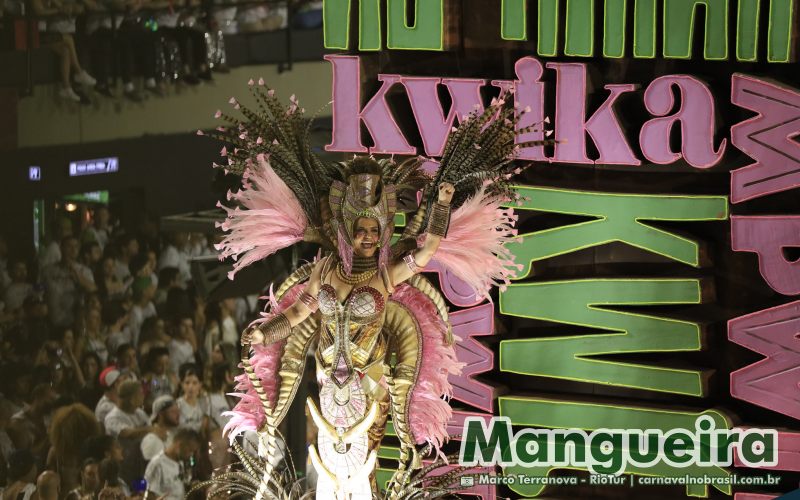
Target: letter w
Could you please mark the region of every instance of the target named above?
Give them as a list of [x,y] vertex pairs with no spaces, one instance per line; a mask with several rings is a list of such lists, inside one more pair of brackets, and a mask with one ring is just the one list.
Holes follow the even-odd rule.
[[500,371],[695,396],[703,396],[705,392],[705,378],[701,371],[680,369],[597,358],[604,355],[655,352],[699,351],[702,347],[700,326],[695,323],[636,313],[610,310],[609,306],[692,304],[702,302],[700,281],[691,279],[591,279],[585,280],[514,284],[500,294],[500,311],[504,314],[566,324],[602,329],[605,333],[536,338],[502,341],[500,347]]

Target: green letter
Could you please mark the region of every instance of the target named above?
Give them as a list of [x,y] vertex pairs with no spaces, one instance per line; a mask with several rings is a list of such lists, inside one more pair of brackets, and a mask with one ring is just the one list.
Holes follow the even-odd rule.
[[[759,464],[763,466],[774,466],[777,461],[777,450],[775,446],[775,432],[769,432],[763,433],[752,430],[745,433],[739,448],[740,454],[746,463],[754,465]],[[755,450],[753,447],[757,442],[760,446],[760,450]]]
[[515,209],[570,214],[595,217],[595,220],[524,234],[521,243],[509,244],[508,248],[515,254],[517,262],[526,267],[516,276],[520,278],[529,274],[531,262],[614,241],[622,242],[700,268],[699,243],[648,225],[643,221],[684,221],[727,220],[727,198],[722,196],[655,195],[624,194],[576,191],[547,188],[521,186],[516,189],[522,196],[531,199]]
[[770,0],[770,7],[769,31],[768,46],[768,62],[791,62],[793,53],[792,46],[792,39],[795,13],[793,9],[795,0]]
[[564,54],[568,56],[578,56],[591,57],[593,53],[594,21],[594,0],[567,0],[566,7],[567,10],[566,21],[565,49]]
[[[641,440],[642,436],[637,433],[631,433],[629,436],[629,451],[631,459],[638,463],[647,464],[651,463],[657,458],[659,451],[659,436],[654,433],[647,433],[645,439]],[[644,444],[644,451],[642,451],[642,444]]]
[[656,9],[655,0],[635,0],[634,19],[634,44],[633,53],[635,58],[655,58],[656,52]]
[[[349,50],[350,18],[351,0],[323,0],[323,22],[324,44],[325,48]],[[381,31],[380,0],[359,0],[359,50],[381,50]]]
[[[515,437],[516,442],[514,443],[517,457],[520,463],[530,466],[539,465],[548,462],[548,439],[547,435],[541,435],[527,428],[519,435]],[[529,453],[527,448],[529,443],[533,443],[536,447],[534,453]]]
[[[592,469],[596,472],[603,474],[616,474],[623,471],[624,466],[622,456],[624,452],[622,449],[622,436],[618,433],[599,432],[592,435],[591,446],[591,453],[593,461],[600,462],[593,464]],[[602,443],[610,443],[610,449],[606,452],[602,451]]]
[[[511,441],[511,426],[508,419],[492,419],[488,441],[482,418],[468,417],[464,421],[465,435],[461,444],[459,462],[465,465],[493,465],[498,463],[498,459],[503,462],[512,462],[511,450],[509,445]],[[480,457],[476,459],[476,446]]]
[[728,24],[728,0],[664,0],[663,53],[665,58],[675,58],[690,59],[696,13],[698,4],[705,6],[705,32],[704,57],[708,60],[723,60],[728,58],[727,30]]
[[757,61],[758,57],[758,26],[760,14],[760,0],[739,0],[738,4],[737,23],[736,56],[738,61]]
[[[602,428],[635,429],[649,429],[664,432],[674,429],[692,429],[698,416],[707,415],[714,420],[717,428],[726,429],[732,425],[727,417],[715,410],[706,410],[700,413],[617,404],[580,402],[554,398],[511,396],[503,396],[498,399],[499,414],[509,418],[512,425],[520,427],[582,429],[589,431]],[[652,476],[671,477],[680,476],[724,478],[730,476],[727,471],[717,466],[701,466],[692,464],[684,468],[671,467],[659,459],[655,464],[641,467],[628,463],[625,469],[626,473]],[[503,467],[506,475],[524,474],[531,477],[545,477],[553,470],[560,467],[516,467]],[[517,493],[526,497],[538,495],[545,486],[538,484],[518,484],[509,487]],[[707,487],[702,485],[689,485],[686,490],[690,496],[707,496]],[[714,487],[730,496],[730,484],[715,483]]]
[[[387,34],[387,48],[393,49],[434,50],[439,51],[444,50],[443,44],[444,30],[443,26],[444,20],[444,0],[387,0],[388,29]],[[413,25],[408,25],[406,13],[406,4],[410,1],[415,2],[415,16]]]
[[697,396],[705,395],[704,378],[700,370],[689,370],[603,359],[595,357],[610,354],[651,352],[695,351],[701,350],[700,327],[694,323],[635,313],[610,310],[611,305],[696,304],[701,301],[700,282],[692,279],[589,279],[585,280],[515,284],[500,294],[500,309],[503,314],[602,329],[607,333],[587,334],[502,341],[500,345],[500,371],[613,385],[623,387]]
[[527,0],[501,0],[501,38],[508,40],[518,40],[522,41],[527,40]]
[[626,29],[626,6],[627,0],[605,0],[604,9],[603,56],[609,58],[619,58],[624,57],[625,53]]
[[694,444],[692,436],[682,431],[675,431],[668,436],[665,440],[664,447],[664,453],[670,458],[668,459],[677,464],[685,464],[693,461],[693,453],[685,453],[694,450]]

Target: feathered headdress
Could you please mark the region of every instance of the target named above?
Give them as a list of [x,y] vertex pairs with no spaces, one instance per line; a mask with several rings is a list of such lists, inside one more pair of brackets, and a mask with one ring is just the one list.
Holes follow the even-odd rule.
[[[219,225],[228,234],[218,246],[221,258],[232,257],[236,262],[230,277],[243,267],[301,240],[320,244],[327,251],[337,250],[346,271],[350,272],[352,259],[353,225],[359,216],[378,219],[381,232],[379,261],[383,265],[418,246],[440,183],[447,182],[455,186],[450,229],[434,258],[474,288],[477,294],[485,294],[492,285],[505,285],[517,269],[504,245],[515,238],[513,210],[500,207],[518,198],[508,179],[520,171],[513,162],[522,147],[544,144],[552,141],[516,142],[516,137],[542,125],[517,130],[517,123],[521,114],[502,99],[494,99],[489,107],[466,116],[449,136],[435,178],[427,175],[420,169],[427,158],[416,157],[399,164],[391,160],[357,157],[350,161],[337,163],[324,161],[311,151],[309,136],[311,123],[293,95],[287,107],[282,106],[272,91],[251,80],[250,87],[256,102],[256,109],[245,108],[234,98],[229,102],[246,117],[240,120],[218,111],[216,115],[229,122],[211,135],[232,145],[232,150],[226,146],[221,153],[228,158],[228,165],[218,167],[243,176],[242,190],[228,195],[228,199],[239,203],[235,208],[224,207],[228,218]],[[415,213],[394,245],[389,247],[397,212]],[[424,190],[422,201],[417,207],[416,196],[419,190]]]

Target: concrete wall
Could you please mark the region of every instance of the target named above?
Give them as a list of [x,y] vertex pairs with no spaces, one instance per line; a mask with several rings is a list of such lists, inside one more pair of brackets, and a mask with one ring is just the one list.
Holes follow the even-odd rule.
[[[110,99],[98,94],[91,94],[92,106],[84,106],[60,101],[55,97],[55,86],[37,86],[34,96],[20,99],[18,107],[18,148],[71,144],[79,144],[138,137],[149,134],[171,134],[215,127],[218,122],[212,118],[217,109],[230,110],[229,99],[234,95],[246,104],[249,94],[247,80],[262,78],[288,104],[289,95],[296,94],[307,113],[313,113],[331,100],[331,69],[328,62],[320,62],[295,63],[293,69],[279,74],[276,65],[249,66],[236,68],[226,75],[215,74],[213,83],[205,83],[196,87],[170,88],[168,95],[162,98],[152,95],[144,102],[139,104],[131,102],[122,97]],[[319,115],[330,116],[330,107]]]

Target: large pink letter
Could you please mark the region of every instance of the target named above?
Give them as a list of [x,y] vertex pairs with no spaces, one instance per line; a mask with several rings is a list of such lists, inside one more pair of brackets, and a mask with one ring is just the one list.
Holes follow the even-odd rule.
[[[536,130],[522,134],[517,137],[517,143],[523,143],[529,141],[543,140],[545,136],[543,128],[544,112],[544,100],[545,84],[540,81],[544,68],[538,60],[532,57],[525,57],[518,60],[515,64],[515,73],[517,77],[516,81],[494,80],[491,84],[500,88],[502,93],[513,87],[514,91],[515,107],[521,112],[529,110],[523,114],[517,125],[518,130],[527,128],[537,123],[543,123]],[[518,158],[522,160],[532,160],[547,161],[543,146],[521,148]]]
[[[360,59],[356,56],[325,55],[325,59],[333,64],[333,96],[332,100],[333,126],[333,142],[324,148],[328,151],[350,152],[411,155],[416,154],[416,149],[409,144],[395,120],[385,100],[386,94],[392,86],[400,81],[399,75],[379,75],[378,80],[384,84],[362,110],[360,106]],[[373,139],[375,146],[368,149],[362,144],[360,124],[363,121]]]
[[[460,120],[475,110],[483,111],[483,107],[480,90],[486,81],[478,79],[442,79],[434,77],[402,77],[401,82],[405,87],[417,125],[421,135],[426,155],[438,157],[442,155],[447,138],[456,119]],[[453,102],[446,119],[438,95],[438,86],[443,83],[448,89]]]
[[[439,275],[440,287],[447,300],[456,305],[462,307],[469,307],[479,304],[484,301],[484,298],[475,294],[474,289],[449,271],[436,261],[434,255],[434,259],[425,267],[425,272],[435,272]],[[438,168],[438,162],[427,162],[423,165]]]
[[456,354],[459,361],[466,363],[461,375],[449,378],[454,387],[453,394],[454,398],[486,411],[492,414],[494,407],[494,401],[497,395],[495,387],[477,381],[474,377],[479,374],[491,371],[494,365],[494,355],[492,351],[477,341],[474,337],[494,335],[493,320],[494,308],[490,302],[482,305],[458,311],[449,315],[453,330],[453,334],[461,339],[456,345]]
[[800,341],[795,337],[800,330],[800,301],[761,311],[730,320],[728,324],[728,338],[733,342],[765,356],[767,358],[730,374],[730,394],[737,398],[790,416],[796,419],[800,418],[800,389],[797,384],[800,379]]
[[580,163],[594,163],[586,155],[586,135],[587,131],[598,149],[599,157],[596,163],[609,164],[640,165],[640,161],[634,155],[620,126],[612,106],[621,94],[635,90],[636,85],[606,85],[606,89],[610,90],[610,95],[588,120],[585,119],[586,105],[586,65],[582,63],[548,63],[546,68],[555,69],[557,74],[555,135],[557,141],[552,162]]
[[784,255],[784,248],[800,246],[800,216],[731,216],[732,247],[733,251],[748,251],[757,253],[759,257],[759,269],[762,276],[772,289],[785,295],[793,295],[800,294],[800,261],[789,262]]
[[784,87],[749,76],[735,73],[732,77],[731,100],[733,104],[758,113],[758,115],[731,127],[731,143],[757,162],[731,172],[731,201],[735,203],[794,188],[800,185],[800,145],[792,138],[800,134],[800,94],[794,89]]
[[[713,95],[702,81],[688,75],[671,75],[658,78],[649,85],[644,94],[644,102],[648,112],[657,117],[650,120],[643,125],[640,131],[640,146],[645,157],[653,163],[666,164],[676,161],[683,157],[688,164],[696,168],[709,168],[718,163],[723,157],[727,140],[722,140],[718,149],[714,151],[715,116]],[[673,152],[670,147],[670,136],[672,128],[677,123],[681,123],[681,153]],[[673,85],[677,87],[680,93],[680,108],[674,115],[666,116],[675,105],[672,90]]]

